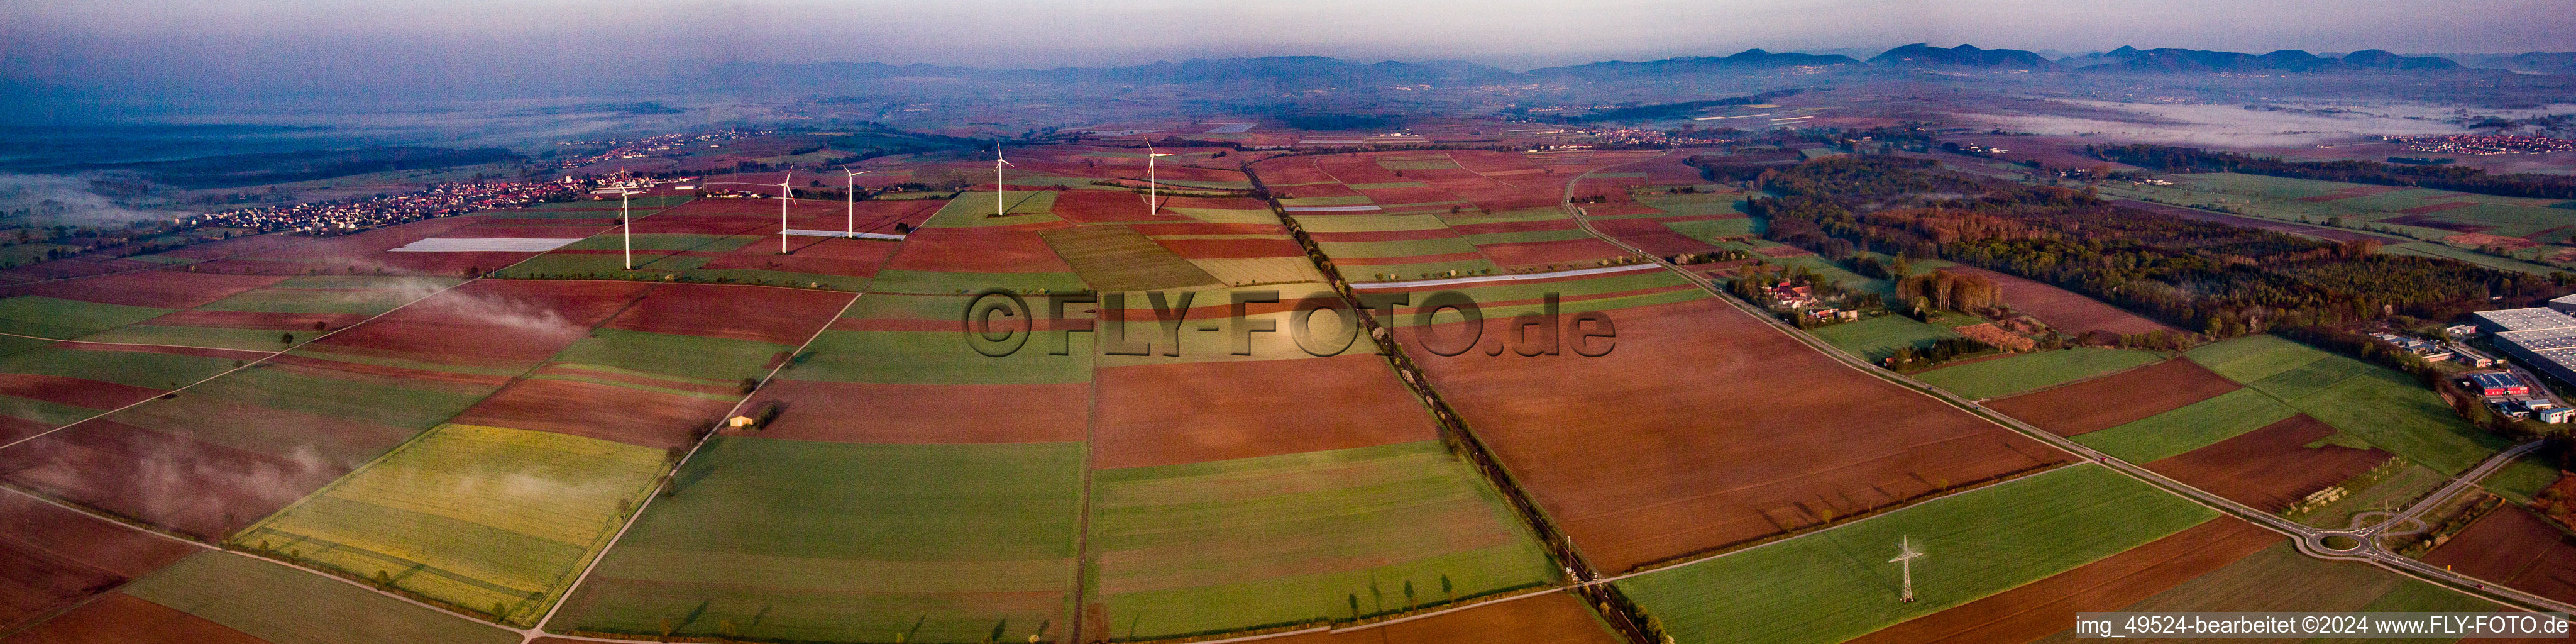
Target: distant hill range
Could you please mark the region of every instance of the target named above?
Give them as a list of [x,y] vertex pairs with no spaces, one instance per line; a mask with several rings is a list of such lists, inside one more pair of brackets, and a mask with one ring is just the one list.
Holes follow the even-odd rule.
[[1965,44],[1952,48],[1931,47],[1923,42],[1894,48],[1869,59],[1869,64],[1890,67],[1959,67],[2012,70],[2047,70],[2059,68],[2058,64],[2031,51],[2004,49],[1981,49]]
[[2337,57],[2320,56],[2299,50],[2281,50],[2259,55],[2234,52],[2164,48],[2141,50],[2127,45],[2113,51],[2065,58],[2055,61],[2060,65],[2085,71],[2154,72],[2287,72],[2298,73],[2356,71],[2447,71],[2464,69],[2460,63],[2437,56],[2407,57],[2380,50],[2364,50]]
[[2472,67],[2502,69],[2525,73],[2552,74],[2576,74],[2576,52],[2529,52],[2510,56],[2456,56],[2452,58]]
[[1572,77],[1598,79],[1608,78],[1666,76],[1735,71],[1764,70],[1803,66],[1824,67],[1859,64],[1854,58],[1837,54],[1819,55],[1800,53],[1774,53],[1759,49],[1751,49],[1733,55],[1721,57],[1680,57],[1644,62],[1610,61],[1571,66],[1533,69],[1528,74],[1544,77]]
[[1352,87],[1415,84],[1451,84],[1517,75],[1500,68],[1458,61],[1361,63],[1320,56],[1281,56],[1256,58],[1202,59],[1117,67],[1070,67],[1047,69],[988,69],[920,64],[903,65],[839,62],[800,64],[752,63],[721,63],[705,72],[714,78],[751,79],[774,83],[829,85],[853,80],[913,78],[1058,83],[1232,85],[1249,83],[1294,88]]

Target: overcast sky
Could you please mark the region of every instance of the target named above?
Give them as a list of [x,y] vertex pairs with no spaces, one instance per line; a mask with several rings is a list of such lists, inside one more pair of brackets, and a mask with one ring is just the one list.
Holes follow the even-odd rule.
[[282,64],[356,66],[437,56],[469,60],[563,61],[705,59],[790,62],[841,60],[1005,66],[1115,65],[1197,57],[1316,54],[1368,60],[1462,59],[1520,68],[1603,60],[1722,54],[1758,47],[1776,50],[1879,49],[1912,42],[2082,52],[2131,45],[2256,51],[2290,48],[2324,52],[2379,48],[2406,53],[2576,51],[2576,14],[2568,0],[1903,0],[1884,2],[1845,0],[1161,0],[1010,2],[994,0],[804,1],[578,0],[228,0],[217,2],[0,0],[0,55],[18,60],[143,58],[172,63],[267,60]]

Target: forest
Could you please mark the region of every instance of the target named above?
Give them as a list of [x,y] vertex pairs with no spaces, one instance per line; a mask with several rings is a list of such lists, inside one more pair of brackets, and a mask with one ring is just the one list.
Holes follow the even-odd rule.
[[1937,258],[2041,280],[2220,338],[2296,327],[2345,325],[2397,314],[2439,320],[2482,309],[2519,306],[2565,293],[2576,275],[2539,276],[2494,270],[2452,260],[2380,254],[2374,241],[2339,243],[2117,207],[2085,190],[1973,178],[1938,170],[1933,161],[1887,157],[1833,157],[1767,173],[1762,184],[1776,196],[1753,199],[1751,213],[1771,219],[1767,236],[1840,260],[1861,249],[1914,259]]
[[2230,172],[2307,179],[2394,186],[2419,187],[2504,196],[2559,199],[2576,199],[2576,176],[2532,174],[2493,175],[2480,168],[2452,165],[2407,165],[2357,160],[2300,162],[2228,152],[2216,152],[2197,148],[2144,144],[2112,146],[2087,146],[2088,153],[2098,158],[2163,172]]

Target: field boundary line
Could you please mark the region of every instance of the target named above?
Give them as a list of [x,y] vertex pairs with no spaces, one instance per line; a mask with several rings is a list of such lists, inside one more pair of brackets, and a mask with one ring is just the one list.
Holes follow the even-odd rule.
[[[583,567],[581,571],[539,618],[527,629],[522,630],[524,644],[546,634],[546,627],[615,547],[659,497],[662,488],[677,484],[677,474],[693,456],[720,433],[720,427],[713,428],[691,445],[689,449],[666,470],[660,483],[649,488],[645,498],[631,512],[619,529]],[[807,339],[789,352],[787,356],[719,418],[732,418],[772,380],[784,369],[795,364],[801,354],[864,296],[864,292],[855,294],[832,316],[825,319]]]

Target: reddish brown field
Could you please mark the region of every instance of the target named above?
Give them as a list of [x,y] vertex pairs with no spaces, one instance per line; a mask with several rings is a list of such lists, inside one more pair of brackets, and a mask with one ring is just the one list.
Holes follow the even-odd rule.
[[794,346],[803,343],[857,296],[848,293],[753,286],[672,283],[655,286],[648,295],[604,324],[607,328],[756,341]]
[[1281,257],[1298,257],[1303,255],[1303,248],[1293,241],[1282,239],[1159,239],[1155,242],[1185,259],[1215,259]]
[[1624,256],[1629,254],[1617,247],[1597,239],[1586,238],[1555,241],[1495,244],[1484,245],[1477,247],[1496,264],[1504,267],[1538,264],[1567,263],[1596,260]]
[[119,515],[135,518],[212,542],[279,509],[349,471],[353,464],[328,463],[321,459],[272,456],[134,426],[102,418],[0,451],[0,479]]
[[1364,266],[1463,261],[1486,259],[1482,253],[1469,252],[1432,255],[1402,256],[1367,258],[1334,258],[1334,263],[1343,266]]
[[2409,214],[2425,214],[2478,205],[2473,202],[2452,201],[2454,202],[2444,202],[2404,209],[2398,212]]
[[2235,390],[2240,386],[2188,360],[2174,359],[2166,362],[1985,403],[1988,407],[2062,436],[2072,436],[2127,423]]
[[2449,567],[2472,576],[2564,602],[2576,602],[2576,541],[2524,508],[2508,505],[2484,516],[2423,558],[2425,562]]
[[361,325],[334,334],[306,346],[305,350],[326,353],[386,356],[451,364],[487,366],[524,366],[551,356],[642,297],[654,284],[625,282],[480,280],[428,297]]
[[1082,223],[1145,221],[1191,222],[1195,220],[1185,216],[1162,211],[1149,214],[1143,196],[1124,191],[1102,190],[1068,190],[1057,193],[1051,212],[1067,220]]
[[1429,228],[1410,230],[1350,232],[1312,232],[1308,235],[1318,243],[1401,241],[1451,238],[1457,238],[1458,234],[1446,228]]
[[1090,383],[1040,384],[884,384],[773,380],[756,395],[753,406],[769,400],[787,400],[780,416],[768,426],[748,435],[732,429],[727,433],[782,439],[863,443],[945,444],[1083,441],[1089,426]]
[[[1092,444],[1096,469],[1187,463],[1361,447],[1436,439],[1438,434],[1429,416],[1379,356],[1352,354],[1328,358],[1180,363],[1111,367],[1096,370],[1096,420]],[[1321,413],[1281,415],[1283,411],[1302,407]],[[1283,423],[1282,418],[1297,418],[1301,422]]]
[[1621,640],[1606,629],[1580,599],[1562,591],[1549,594],[1484,605],[1431,617],[1336,634],[1322,633],[1291,636],[1266,641],[1282,644],[1615,644]]
[[192,308],[241,292],[274,284],[286,278],[164,270],[110,275],[47,283],[0,288],[0,297],[35,295],[92,302],[133,306],[180,309]]
[[1578,224],[1570,219],[1553,219],[1547,220],[1454,225],[1450,229],[1460,235],[1515,232],[1536,232],[1561,230],[1577,228]]
[[2078,612],[2115,611],[2224,566],[2282,541],[2282,537],[2240,519],[2225,516],[2071,570],[1950,609],[1916,618],[1851,640],[1845,644],[1901,644],[1951,642],[2014,643],[2027,642],[2068,629]]
[[477,386],[494,389],[502,386],[511,378],[507,376],[419,369],[341,361],[295,354],[281,354],[271,358],[269,363],[286,368],[313,369],[331,373],[397,378],[417,381]]
[[111,410],[159,395],[166,390],[68,377],[27,374],[0,373],[0,395],[12,396],[98,410]]
[[69,259],[43,262],[0,270],[0,282],[13,283],[25,283],[160,268],[166,265],[124,258],[110,259],[95,254]]
[[2392,457],[2380,449],[2360,449],[2331,445],[2311,449],[2304,446],[2337,433],[2337,428],[2301,414],[2201,448],[2145,464],[2146,468],[2210,493],[2266,510],[2280,511],[2308,494],[2363,473]]
[[45,503],[15,492],[0,492],[0,632],[5,632],[135,577],[141,576],[195,552],[198,548]]
[[[729,252],[704,254],[713,258],[699,268],[709,269],[757,269],[839,276],[872,277],[898,247],[897,242],[877,239],[851,239],[827,237],[795,237],[790,240],[791,256],[776,255],[777,241],[773,238],[746,245]],[[678,254],[691,255],[700,253],[683,252]]]
[[10,644],[269,644],[263,640],[200,617],[122,593],[109,593],[62,615],[11,636],[5,640]]
[[[1597,566],[1612,572],[1819,523],[1826,512],[1843,517],[1953,485],[2063,462],[2070,457],[2010,431],[1833,361],[1732,307],[1710,299],[1608,311],[1617,324],[1618,345],[1603,357],[1488,355],[1479,350],[1444,358],[1419,348],[1419,328],[1399,330],[1438,388]],[[1872,418],[1904,418],[1903,423],[1855,422]]]
[[1062,261],[1036,232],[1066,225],[1048,225],[998,226],[971,228],[926,228],[913,231],[884,267],[891,270],[972,272],[1071,272],[1071,267]]
[[148,320],[145,324],[175,326],[285,330],[310,330],[317,322],[328,328],[340,328],[366,320],[368,316],[356,314],[186,310]]
[[1717,250],[1715,246],[1676,232],[1654,219],[1594,220],[1593,227],[1597,230],[1655,255],[1666,255]]
[[1993,280],[2001,290],[2002,299],[2009,305],[2071,335],[2097,331],[2119,334],[2138,334],[2156,330],[2181,331],[2101,301],[2049,284],[1993,271],[1964,266],[1954,266],[1940,269],[1956,273],[1983,275]]
[[456,416],[449,422],[555,432],[657,448],[687,446],[694,438],[692,431],[719,421],[734,403],[585,382],[549,379],[518,380]]

